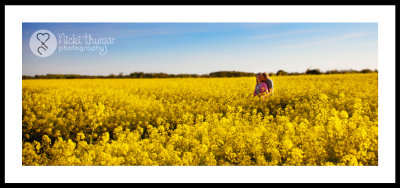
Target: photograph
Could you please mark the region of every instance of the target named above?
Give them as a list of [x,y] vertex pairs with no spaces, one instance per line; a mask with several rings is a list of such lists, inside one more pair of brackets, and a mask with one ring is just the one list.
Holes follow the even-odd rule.
[[22,165],[60,165],[64,166],[101,165],[160,165],[219,166],[225,165],[264,166],[328,166],[332,165],[357,166],[378,166],[378,25],[374,23],[22,23],[22,74]]
[[396,182],[395,163],[395,99],[395,5],[218,5],[113,5],[67,5],[63,6],[49,5],[5,5],[5,110],[4,115],[5,183],[391,183]]

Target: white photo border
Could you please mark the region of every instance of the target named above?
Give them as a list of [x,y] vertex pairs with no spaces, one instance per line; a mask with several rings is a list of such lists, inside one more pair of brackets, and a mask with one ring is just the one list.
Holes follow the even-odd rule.
[[[395,182],[395,15],[395,6],[5,6],[5,182],[50,182],[65,183],[74,182],[78,183],[151,182],[189,182],[193,183],[202,182],[216,183],[225,182],[239,182],[270,183],[297,182],[301,183],[314,182]],[[378,166],[358,167],[328,167],[310,166],[296,167],[292,166],[286,167],[267,166],[245,167],[239,166],[227,167],[207,166],[182,167],[166,166],[159,167],[147,166],[88,167],[82,166],[77,167],[69,166],[22,166],[22,141],[21,137],[22,127],[22,22],[324,22],[365,22],[378,23],[379,119],[379,139]]]

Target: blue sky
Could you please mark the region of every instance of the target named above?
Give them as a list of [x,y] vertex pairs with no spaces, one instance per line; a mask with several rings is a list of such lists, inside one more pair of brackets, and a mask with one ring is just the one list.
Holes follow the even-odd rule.
[[[22,30],[22,53],[22,69],[23,75],[47,74],[78,74],[93,75],[128,74],[132,72],[163,72],[173,74],[185,73],[196,74],[205,74],[215,71],[229,70],[251,72],[275,72],[279,70],[284,70],[290,72],[303,72],[310,68],[318,68],[323,71],[337,69],[351,69],[360,70],[365,68],[378,69],[378,23],[22,23]],[[60,36],[83,36],[87,34],[96,39],[116,38],[112,44],[107,45],[107,53],[101,56],[98,52],[82,51],[60,51],[61,46],[71,46],[60,41]],[[49,30],[56,36],[58,46],[54,53],[47,57],[39,57],[33,54],[29,46],[29,42],[33,33],[41,29]],[[76,45],[76,47],[85,47],[84,43]]]

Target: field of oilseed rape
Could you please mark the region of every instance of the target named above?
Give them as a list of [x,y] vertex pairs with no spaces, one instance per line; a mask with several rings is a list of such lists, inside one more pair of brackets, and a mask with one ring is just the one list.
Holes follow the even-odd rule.
[[231,78],[114,79],[22,80],[22,165],[29,165],[173,165],[208,166],[231,165],[264,165],[269,166],[282,165],[301,166],[310,165],[378,165],[378,73],[365,74],[278,76],[272,77],[274,84],[274,95],[265,98],[254,97],[255,77]]

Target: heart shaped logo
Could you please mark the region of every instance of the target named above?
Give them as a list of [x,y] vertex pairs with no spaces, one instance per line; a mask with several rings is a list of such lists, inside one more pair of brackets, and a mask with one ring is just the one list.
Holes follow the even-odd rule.
[[45,43],[48,39],[49,41],[50,35],[49,33],[48,33],[37,33],[36,37],[41,43]]
[[55,36],[51,31],[42,29],[37,31],[32,34],[29,43],[32,53],[39,57],[47,57],[51,55],[56,50],[57,46],[57,41]]

